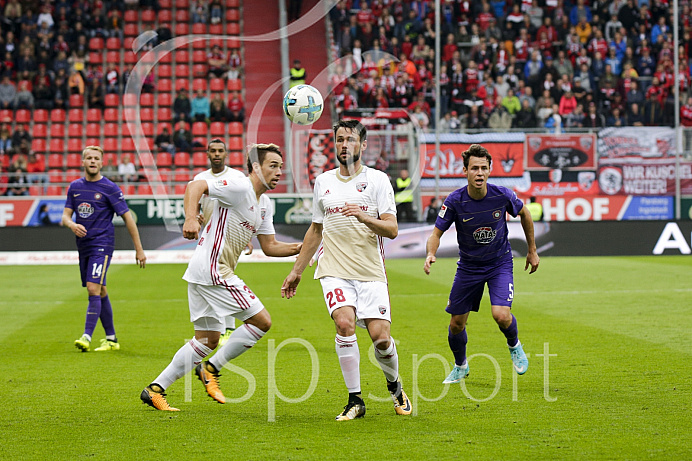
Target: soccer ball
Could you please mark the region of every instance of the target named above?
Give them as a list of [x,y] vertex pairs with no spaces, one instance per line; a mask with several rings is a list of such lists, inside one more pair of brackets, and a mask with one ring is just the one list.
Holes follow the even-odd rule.
[[289,89],[283,100],[283,110],[288,119],[297,124],[302,125],[311,125],[319,119],[323,111],[324,106],[322,94],[315,88],[306,84],[302,84]]

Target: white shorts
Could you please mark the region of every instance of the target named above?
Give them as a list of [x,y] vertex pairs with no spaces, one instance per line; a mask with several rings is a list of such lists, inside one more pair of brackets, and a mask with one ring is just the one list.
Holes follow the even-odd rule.
[[222,280],[220,285],[207,286],[194,283],[188,283],[188,297],[191,322],[195,324],[196,329],[203,329],[207,331],[214,331],[225,332],[225,317],[232,316],[241,321],[247,320],[260,312],[264,307],[259,299],[238,276],[226,280]]
[[367,281],[348,280],[332,277],[324,277],[320,280],[326,305],[331,316],[336,309],[345,306],[351,306],[355,307],[357,323],[361,328],[365,328],[365,319],[381,319],[391,322],[391,312],[388,288],[386,283],[378,281]]

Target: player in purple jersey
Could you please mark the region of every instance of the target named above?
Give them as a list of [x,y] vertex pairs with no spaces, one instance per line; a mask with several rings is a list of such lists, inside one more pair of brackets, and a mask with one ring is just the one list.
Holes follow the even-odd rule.
[[86,176],[72,182],[69,186],[61,223],[76,235],[82,284],[87,288],[89,298],[84,333],[80,338],[75,341],[75,346],[83,352],[89,352],[93,332],[100,318],[107,336],[94,351],[119,350],[120,346],[117,340],[114,327],[112,310],[106,287],[106,275],[114,249],[114,227],[112,222],[114,214],[122,217],[133,241],[136,252],[136,261],[141,268],[145,267],[146,258],[136,224],[130,212],[120,189],[116,184],[101,175],[104,151],[98,146],[87,146],[82,153],[82,163]]
[[428,238],[426,246],[427,254],[424,266],[425,273],[429,275],[431,266],[435,261],[442,234],[454,223],[456,227],[459,250],[459,262],[446,310],[451,316],[448,341],[455,358],[455,366],[443,383],[458,383],[470,373],[466,357],[467,334],[465,328],[469,312],[478,311],[486,282],[489,290],[492,315],[507,340],[513,365],[518,374],[524,374],[528,368],[528,360],[519,341],[516,318],[511,314],[511,306],[514,294],[512,254],[508,236],[506,212],[515,217],[520,216],[528,247],[525,270],[531,265],[530,274],[537,270],[539,262],[534,236],[533,222],[529,211],[513,192],[507,188],[486,183],[490,174],[492,158],[486,149],[475,143],[463,154],[464,172],[467,176],[468,185],[451,193],[441,207],[432,235]]

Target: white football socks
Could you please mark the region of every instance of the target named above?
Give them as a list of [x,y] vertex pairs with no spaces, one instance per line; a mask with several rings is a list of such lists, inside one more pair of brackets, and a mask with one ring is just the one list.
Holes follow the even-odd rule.
[[251,348],[265,335],[265,332],[253,325],[247,324],[243,324],[231,334],[228,341],[216,353],[209,361],[217,370],[221,370],[221,368],[231,360],[237,357]]
[[171,362],[157,378],[153,382],[159,385],[165,390],[174,382],[188,373],[208,355],[213,351],[198,341],[195,337],[177,351]]
[[360,381],[360,375],[359,368],[360,356],[356,334],[346,337],[337,334],[335,340],[335,347],[346,386],[348,389],[349,393],[357,393],[361,392]]
[[398,368],[398,355],[394,339],[390,337],[389,341],[390,345],[387,349],[383,351],[375,347],[375,356],[387,379],[390,383],[396,381],[399,375]]

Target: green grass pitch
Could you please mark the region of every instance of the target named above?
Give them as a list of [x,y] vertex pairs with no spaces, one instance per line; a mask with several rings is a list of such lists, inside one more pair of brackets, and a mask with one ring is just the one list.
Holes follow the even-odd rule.
[[[308,268],[295,299],[281,300],[279,289],[290,263],[240,264],[238,273],[263,301],[273,317],[273,328],[257,346],[234,361],[241,371],[224,370],[220,384],[227,397],[244,401],[219,405],[206,396],[200,383],[191,374],[168,388],[168,402],[182,410],[178,413],[158,412],[140,403],[139,393],[168,363],[175,352],[191,334],[182,265],[112,266],[107,277],[122,351],[109,353],[79,353],[72,343],[82,332],[86,302],[76,266],[0,267],[0,346],[3,370],[0,387],[0,459],[177,459],[208,458],[261,460],[266,459],[692,459],[692,259],[688,256],[670,257],[544,258],[537,274],[523,273],[523,260],[515,260],[515,313],[530,366],[525,376],[515,376],[503,337],[491,317],[487,296],[468,324],[471,374],[463,385],[441,385],[452,358],[447,345],[448,315],[443,311],[456,266],[453,259],[438,260],[430,277],[422,273],[423,260],[390,260],[387,264],[393,310],[393,337],[397,339],[403,386],[416,405],[416,417],[395,416],[381,370],[368,360],[369,341],[365,330],[358,330],[363,391],[368,414],[361,420],[338,424],[333,419],[346,403],[346,392],[334,350],[334,328],[324,306],[319,285]],[[272,391],[271,378],[289,403]],[[95,333],[96,344],[104,336],[100,324]]]

